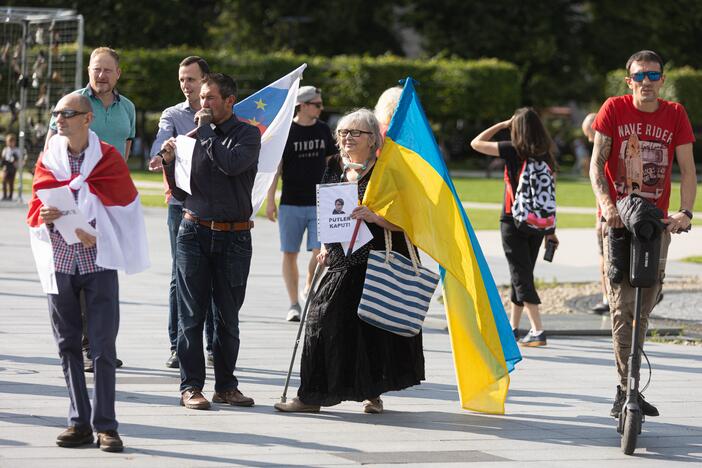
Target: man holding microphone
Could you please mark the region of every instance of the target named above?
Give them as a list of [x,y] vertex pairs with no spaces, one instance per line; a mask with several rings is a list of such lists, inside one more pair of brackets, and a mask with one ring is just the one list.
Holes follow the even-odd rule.
[[254,400],[241,394],[234,372],[239,348],[239,312],[244,300],[252,252],[250,229],[254,227],[250,219],[253,213],[251,194],[257,169],[261,140],[259,129],[237,119],[233,112],[237,89],[235,81],[227,75],[214,73],[207,77],[200,91],[201,109],[195,115],[198,125],[192,157],[189,194],[175,185],[175,138],[170,138],[163,145],[163,169],[174,196],[183,202],[184,215],[176,240],[176,285],[180,334],[177,339],[177,351],[181,374],[181,405],[191,409],[208,410],[211,404],[202,393],[206,376],[202,345],[202,331],[208,306],[213,300],[217,309],[213,347],[215,382],[213,402],[242,406],[253,406]]

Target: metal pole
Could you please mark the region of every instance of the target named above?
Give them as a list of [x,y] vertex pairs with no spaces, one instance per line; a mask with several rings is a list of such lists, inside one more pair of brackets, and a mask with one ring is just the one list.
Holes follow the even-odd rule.
[[24,163],[26,151],[26,146],[25,142],[26,134],[26,112],[27,98],[28,66],[26,54],[28,27],[28,21],[22,21],[22,35],[21,58],[22,73],[19,84],[20,98],[19,123],[19,132],[18,139],[20,154],[18,194],[18,201],[23,204],[23,181]]
[[77,49],[76,66],[75,79],[74,88],[77,89],[81,88],[83,84],[82,80],[83,68],[83,56],[84,34],[84,19],[82,15],[77,15],[78,24]]
[[281,396],[280,402],[285,403],[287,399],[287,393],[296,355],[309,306],[317,292],[316,287],[318,287],[317,283],[323,272],[325,267],[317,263],[314,273],[307,299],[301,315],[295,342],[288,371],[286,377],[283,392]]
[[54,33],[56,26],[56,21],[55,19],[51,21],[49,29],[49,36],[48,61],[48,65],[46,87],[46,97],[45,102],[46,112],[48,113],[50,109],[52,85],[53,81],[53,61],[55,58],[53,55]]

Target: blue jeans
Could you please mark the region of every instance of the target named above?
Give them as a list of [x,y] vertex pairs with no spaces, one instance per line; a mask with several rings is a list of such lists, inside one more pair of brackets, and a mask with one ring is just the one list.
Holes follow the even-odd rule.
[[249,231],[224,232],[211,229],[183,218],[177,235],[176,256],[177,272],[176,276],[179,328],[177,352],[180,363],[181,382],[180,390],[195,389],[201,390],[204,386],[206,374],[204,356],[202,350],[202,331],[207,310],[211,302],[215,303],[214,331],[212,351],[214,359],[215,392],[224,392],[236,389],[239,385],[234,373],[239,347],[239,312],[244,300],[252,253],[251,235]]
[[[70,400],[68,419],[68,426],[76,426],[83,430],[91,427],[96,431],[118,430],[118,423],[115,416],[115,384],[116,352],[115,345],[119,324],[118,279],[116,270],[107,270],[99,272],[81,275],[73,274],[56,273],[58,294],[49,294],[48,299],[52,330],[57,345]],[[79,295],[84,290],[86,306],[87,330],[94,367],[94,385],[92,405],[87,390],[84,371],[81,341],[83,328]]]
[[[182,205],[168,204],[168,217],[167,222],[169,230],[169,236],[172,260],[172,271],[169,292],[169,312],[168,329],[171,351],[176,351],[178,331],[178,314],[176,292],[176,240],[180,224],[183,216],[182,209]],[[206,344],[207,351],[211,353],[214,325],[213,314],[214,306],[212,302],[212,309],[207,313],[205,326]]]

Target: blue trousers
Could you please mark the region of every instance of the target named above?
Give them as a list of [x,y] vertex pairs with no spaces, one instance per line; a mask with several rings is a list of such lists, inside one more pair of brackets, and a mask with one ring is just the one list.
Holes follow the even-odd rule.
[[195,389],[201,390],[204,386],[206,374],[204,356],[202,350],[202,334],[206,314],[211,302],[215,304],[213,345],[212,350],[214,361],[215,391],[223,392],[235,389],[239,386],[234,372],[239,349],[239,312],[244,300],[252,253],[250,231],[225,232],[213,230],[183,218],[177,237],[176,254],[177,273],[176,278],[179,326],[177,352],[180,363],[181,383],[180,390]]
[[[168,331],[171,351],[176,351],[178,331],[178,314],[176,290],[176,240],[179,227],[183,217],[182,209],[182,205],[168,204],[168,211],[167,226],[168,224],[172,261],[172,271],[169,292],[169,310]],[[212,340],[214,329],[213,308],[206,314],[205,330],[207,352],[211,352],[212,348]],[[211,307],[214,308],[214,302]]]
[[[53,334],[56,341],[70,400],[68,419],[68,425],[83,429],[91,427],[96,431],[117,430],[118,424],[115,415],[115,383],[116,355],[115,344],[119,326],[119,299],[117,271],[112,270],[82,275],[55,273],[59,294],[48,294],[48,301]],[[87,330],[91,348],[91,354],[94,364],[94,391],[91,405],[86,386],[81,342],[82,338],[82,322],[79,295],[84,290],[86,304]]]

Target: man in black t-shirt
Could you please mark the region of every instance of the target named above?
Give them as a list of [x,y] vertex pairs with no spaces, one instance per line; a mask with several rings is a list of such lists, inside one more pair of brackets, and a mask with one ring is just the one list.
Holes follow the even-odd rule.
[[[297,266],[297,259],[304,232],[307,230],[307,250],[313,252],[308,265],[305,293],[309,290],[320,247],[317,235],[316,200],[316,186],[320,181],[325,170],[327,157],[336,153],[337,150],[329,127],[319,119],[323,106],[321,90],[312,86],[303,86],[298,91],[296,114],[291,127],[278,172],[268,192],[266,215],[273,222],[278,216],[281,247],[283,254],[283,276],[291,304],[287,316],[287,321],[299,321],[301,310],[298,295],[299,272]],[[282,193],[279,209],[275,200],[278,178],[282,174]]]

